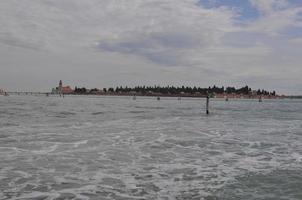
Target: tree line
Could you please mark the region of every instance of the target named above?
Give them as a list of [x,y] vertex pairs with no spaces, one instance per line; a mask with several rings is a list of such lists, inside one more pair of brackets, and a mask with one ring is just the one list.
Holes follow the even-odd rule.
[[[104,88],[101,90],[96,88],[92,89],[86,89],[85,87],[79,88],[81,87],[75,87],[74,93],[79,94],[87,94],[91,93],[91,94],[100,92],[107,93],[125,93],[142,94],[142,95],[150,93],[157,94],[163,94],[167,95],[169,94],[173,95],[188,94],[198,94],[202,95],[213,94],[234,94],[247,95],[252,94],[252,89],[248,86],[243,87],[239,88],[231,87],[223,87],[225,86],[220,87],[214,86],[206,88],[198,87],[194,86],[194,87],[183,86],[179,87],[171,86],[165,86],[163,87],[154,85],[156,86],[140,86],[132,87],[122,86],[114,88],[110,87],[111,88]],[[271,92],[263,89],[262,90],[258,89],[256,92],[257,95],[270,95],[275,96],[276,94],[275,90]]]

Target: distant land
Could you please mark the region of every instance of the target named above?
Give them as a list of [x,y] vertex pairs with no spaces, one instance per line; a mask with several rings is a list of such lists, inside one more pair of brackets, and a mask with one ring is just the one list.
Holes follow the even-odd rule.
[[284,95],[279,95],[274,91],[268,91],[263,89],[253,90],[248,86],[240,87],[242,88],[228,87],[219,87],[215,86],[205,88],[193,86],[194,87],[183,86],[179,87],[173,86],[142,86],[130,87],[124,86],[105,88],[100,89],[96,88],[89,89],[84,87],[80,87],[76,86],[73,90],[70,86],[64,86],[61,80],[58,86],[52,89],[51,94],[77,95],[108,95],[131,96],[157,96],[180,97],[204,97],[208,96],[219,98],[268,98],[273,99],[284,98]]
[[295,99],[302,99],[302,95],[289,95],[291,96],[286,96],[286,98]]

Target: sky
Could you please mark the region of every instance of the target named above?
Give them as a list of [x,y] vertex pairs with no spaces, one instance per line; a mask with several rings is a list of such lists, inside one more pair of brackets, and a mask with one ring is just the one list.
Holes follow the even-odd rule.
[[152,85],[198,86],[203,87],[214,86],[234,86],[239,87],[247,85],[255,89],[275,90],[280,94],[302,94],[302,0],[84,0],[0,0],[0,88],[10,91],[50,91],[52,87],[56,87],[61,78],[64,85],[93,88],[113,87],[120,86]]

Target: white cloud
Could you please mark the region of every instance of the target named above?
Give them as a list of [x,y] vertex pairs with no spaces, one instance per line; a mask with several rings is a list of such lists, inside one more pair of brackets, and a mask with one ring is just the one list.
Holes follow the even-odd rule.
[[[252,4],[262,13],[259,18],[246,24],[237,25],[237,11],[231,8],[225,7],[207,9],[201,5],[198,0],[53,0],[10,0],[0,2],[0,49],[4,58],[0,60],[0,84],[8,87],[17,88],[27,84],[20,77],[14,86],[10,86],[12,82],[6,74],[13,75],[18,69],[26,74],[26,78],[35,80],[33,73],[50,80],[56,78],[57,70],[61,68],[60,75],[74,84],[79,84],[76,80],[87,81],[88,86],[93,87],[97,84],[106,86],[122,84],[197,84],[204,86],[211,84],[248,84],[248,77],[260,77],[272,75],[285,79],[293,75],[290,71],[285,72],[281,69],[285,65],[297,73],[302,73],[298,67],[301,60],[300,56],[296,56],[296,49],[290,49],[291,43],[279,33],[291,26],[301,26],[301,7],[294,7],[285,0],[251,0]],[[49,88],[49,81],[47,85],[39,84],[33,87]],[[264,83],[249,81],[256,87]],[[277,79],[270,79],[278,87]],[[10,52],[5,51],[10,48]]]
[[282,31],[289,27],[301,26],[301,19],[298,19],[302,12],[302,7],[295,7],[290,4],[288,0],[250,0],[251,4],[257,8],[261,14],[258,20],[252,22],[246,27],[248,31],[252,31],[263,32],[273,36],[275,35],[279,35],[281,31]]
[[285,9],[286,8],[289,6],[289,2],[286,0],[250,0],[251,4],[257,8],[263,15],[269,15],[276,11]]
[[[199,34],[201,41],[206,37],[215,42],[222,32],[232,28],[231,23],[232,13],[227,10],[208,10],[196,5],[197,1],[189,0],[147,0],[143,1],[139,0],[134,0],[130,1],[122,0],[117,1],[113,0],[100,0],[81,1],[77,0],[47,1],[28,0],[20,1],[12,0],[10,1],[1,1],[1,13],[5,16],[1,18],[2,30],[1,39],[6,38],[7,35],[23,42],[32,40],[42,46],[51,41],[52,45],[57,45],[64,41],[69,42],[73,39],[77,39],[86,44],[89,42],[83,37],[102,41],[110,39],[111,40],[137,36],[144,37],[154,34],[183,31]],[[80,42],[76,40],[73,42]]]
[[293,38],[289,40],[290,43],[295,44],[302,44],[302,37],[297,37],[299,38]]

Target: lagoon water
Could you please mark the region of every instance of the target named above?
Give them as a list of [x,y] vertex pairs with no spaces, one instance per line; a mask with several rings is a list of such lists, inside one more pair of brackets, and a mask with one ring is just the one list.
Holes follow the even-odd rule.
[[195,199],[216,200],[253,200],[302,200],[302,101],[294,100],[266,100],[262,103],[248,100],[234,100],[226,101],[210,100],[211,115],[205,116],[205,99],[192,99],[162,98],[158,102],[155,97],[146,98],[138,97],[135,101],[130,97],[122,97],[68,96],[64,98],[54,97],[16,96],[0,97],[0,200],[13,199],[121,199],[133,200],[137,199],[190,200]]

